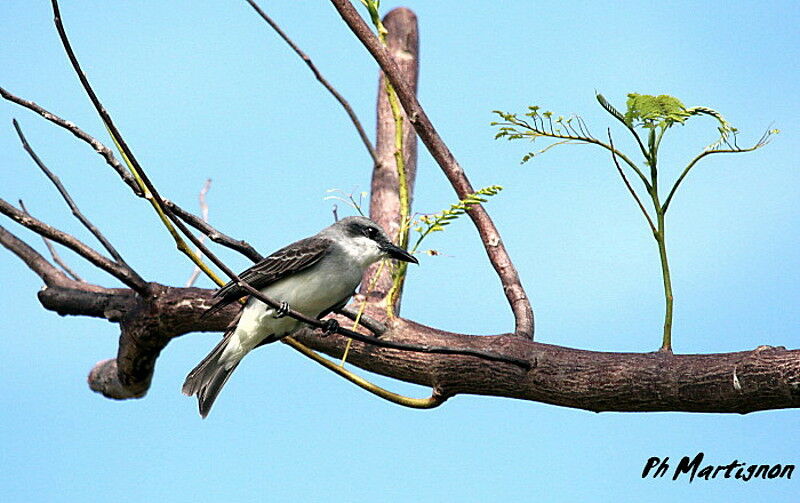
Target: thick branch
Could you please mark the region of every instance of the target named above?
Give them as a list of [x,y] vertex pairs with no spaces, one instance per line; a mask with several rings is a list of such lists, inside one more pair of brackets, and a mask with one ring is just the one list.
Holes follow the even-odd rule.
[[[384,48],[348,0],[330,0],[345,22],[374,58],[394,87],[402,106],[419,136],[443,171],[460,199],[475,191],[466,175],[430,121],[416,98],[412,89],[388,50]],[[515,334],[522,337],[533,338],[533,313],[528,299],[515,268],[492,220],[481,205],[474,205],[468,212],[478,231],[488,256],[501,281],[505,293],[515,317]]]
[[134,306],[119,317],[121,329],[117,358],[98,362],[90,373],[88,379],[91,389],[109,398],[122,399],[143,397],[149,389],[157,359],[171,339],[189,332],[209,329],[224,330],[215,319],[199,321],[200,314],[208,308],[211,291],[194,288],[172,288],[159,285],[153,285],[154,296],[147,298],[137,297]]
[[[668,355],[661,353],[612,353],[585,351],[538,343],[504,335],[478,337],[444,332],[404,320],[398,320],[386,337],[402,340],[424,340],[453,347],[465,344],[486,348],[499,353],[529,359],[533,368],[527,371],[511,366],[480,361],[466,357],[440,357],[435,355],[405,354],[367,347],[355,343],[351,346],[348,361],[362,368],[398,379],[434,387],[446,396],[457,394],[476,394],[517,398],[594,411],[644,412],[649,411],[666,411],[744,413],[759,410],[800,407],[800,350],[788,351],[784,348],[760,347],[752,351],[703,355]],[[343,344],[337,337],[325,340],[303,335],[301,340],[311,347],[335,356],[340,353]]]
[[[377,149],[377,161],[373,167],[370,202],[370,218],[383,227],[390,236],[398,236],[401,225],[408,225],[408,222],[400,222],[400,205],[398,176],[395,157],[395,125],[393,115],[386,95],[385,76],[381,73],[378,88],[376,147]],[[383,22],[388,31],[387,45],[403,76],[415,93],[418,80],[418,42],[417,19],[413,12],[404,8],[397,8],[388,13]],[[392,275],[389,268],[375,264],[365,273],[360,293],[367,296],[370,301],[379,302],[385,299],[392,286]],[[406,182],[411,206],[416,175],[417,145],[416,133],[404,114],[403,125],[403,140]],[[395,297],[395,313],[399,312],[400,292]],[[373,281],[373,276],[380,271],[380,277]]]
[[[528,361],[531,369],[471,356],[430,354],[381,348],[358,342],[351,344],[348,362],[363,369],[405,381],[433,387],[438,395],[446,398],[460,393],[508,397],[594,411],[669,411],[741,413],[772,409],[800,407],[800,350],[766,347],[744,352],[703,355],[669,355],[661,353],[610,353],[579,350],[532,342],[512,335],[478,336],[445,332],[396,317],[382,338],[394,342],[486,351]],[[90,375],[92,386],[110,396],[121,388],[126,391],[119,398],[143,395],[149,383],[156,357],[172,338],[191,331],[222,330],[237,311],[232,307],[207,320],[198,318],[209,305],[212,291],[193,288],[171,288],[158,286],[156,300],[142,301],[121,316],[124,338],[133,339],[122,345],[116,364],[101,362]],[[313,330],[302,330],[295,335],[304,344],[333,356],[340,356],[348,339],[340,336],[321,337]],[[99,310],[89,305],[92,295],[108,303],[108,295],[83,293],[87,313]],[[139,376],[135,386],[116,380],[119,375]],[[121,350],[137,346],[141,353],[133,361]],[[77,315],[75,299],[73,295],[70,309]],[[129,366],[120,373],[114,365]],[[52,302],[46,308],[56,309]]]
[[137,296],[129,289],[109,289],[81,283],[64,286],[48,286],[40,290],[37,295],[40,302],[46,309],[56,312],[60,315],[75,315],[102,318],[114,322],[120,321],[124,313],[133,309],[137,301]]

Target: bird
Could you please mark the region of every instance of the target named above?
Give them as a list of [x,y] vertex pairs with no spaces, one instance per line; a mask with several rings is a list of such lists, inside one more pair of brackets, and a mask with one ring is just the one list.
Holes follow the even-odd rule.
[[[190,396],[197,395],[200,416],[206,418],[219,393],[243,358],[256,347],[277,341],[293,333],[304,324],[284,314],[290,309],[318,319],[345,306],[354,293],[366,269],[375,262],[387,258],[418,264],[418,260],[406,250],[392,243],[385,231],[373,221],[363,216],[354,216],[342,219],[313,236],[298,241],[276,251],[240,274],[239,278],[268,297],[280,303],[280,308],[275,309],[250,296],[240,313],[229,325],[223,338],[199,364],[188,374],[182,388],[184,394]],[[232,280],[217,291],[213,297],[219,299],[200,317],[207,317],[249,294]]]

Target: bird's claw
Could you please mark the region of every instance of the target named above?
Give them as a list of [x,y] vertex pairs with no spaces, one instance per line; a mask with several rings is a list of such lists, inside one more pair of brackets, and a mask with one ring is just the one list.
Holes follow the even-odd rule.
[[275,310],[275,312],[272,317],[275,319],[278,319],[286,316],[288,313],[290,309],[288,302],[282,301],[284,302],[281,302],[279,307]]
[[340,325],[336,319],[330,318],[323,322],[323,327],[322,325],[323,332],[322,337],[326,337],[335,333],[338,329]]

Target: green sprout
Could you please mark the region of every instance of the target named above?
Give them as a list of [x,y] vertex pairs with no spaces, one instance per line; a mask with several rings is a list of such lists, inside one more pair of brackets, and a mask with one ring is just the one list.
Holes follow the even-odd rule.
[[[778,129],[768,129],[755,144],[749,147],[740,147],[737,142],[738,131],[718,112],[707,107],[687,107],[677,98],[666,95],[655,96],[632,93],[628,95],[626,112],[622,114],[598,92],[596,99],[606,111],[623,124],[636,141],[643,158],[643,167],[636,163],[627,155],[615,148],[609,129],[607,143],[593,136],[583,119],[578,116],[553,118],[552,112],[546,111],[542,112],[539,106],[531,106],[521,117],[516,114],[494,111],[502,120],[490,123],[499,128],[495,138],[512,140],[527,139],[531,141],[542,138],[554,141],[540,150],[530,152],[524,155],[521,162],[524,163],[558,145],[569,143],[595,144],[609,151],[619,174],[644,216],[658,245],[665,299],[665,315],[661,351],[672,352],[673,293],[665,237],[665,215],[678,188],[691,170],[702,158],[719,153],[738,153],[754,151],[766,145]],[[661,142],[666,131],[676,124],[683,125],[689,119],[696,116],[707,116],[716,120],[719,136],[698,154],[690,160],[672,184],[664,199],[660,191],[658,173],[658,155]],[[633,172],[640,181],[652,208],[649,212],[639,195],[629,181],[621,165],[620,160]]]
[[[434,214],[420,215],[411,225],[418,234],[418,237],[415,243],[411,248],[411,253],[417,253],[423,240],[432,233],[437,232],[444,231],[446,226],[450,224],[468,211],[472,206],[488,202],[487,198],[498,194],[504,187],[497,185],[493,185],[481,189],[468,195],[446,209]],[[432,255],[439,254],[433,251]]]

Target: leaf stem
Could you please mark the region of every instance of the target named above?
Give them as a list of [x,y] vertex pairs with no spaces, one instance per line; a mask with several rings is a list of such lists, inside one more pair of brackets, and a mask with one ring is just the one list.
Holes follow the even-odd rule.
[[618,172],[627,188],[639,207],[646,219],[651,230],[655,236],[658,232],[650,216],[638,195],[627,178],[618,160],[611,135],[610,128],[608,130],[608,135],[612,157]]
[[[656,234],[656,240],[658,245],[664,289],[665,301],[665,313],[661,351],[666,352],[672,352],[672,344],[671,337],[674,305],[674,301],[672,289],[671,278],[666,247],[665,234],[665,214],[662,207],[657,213],[658,232]],[[654,196],[654,200],[657,205],[657,196]]]

